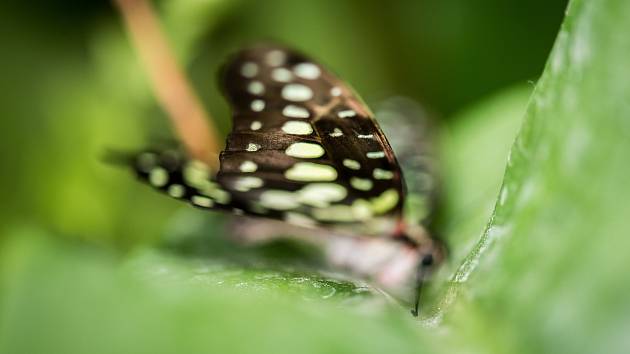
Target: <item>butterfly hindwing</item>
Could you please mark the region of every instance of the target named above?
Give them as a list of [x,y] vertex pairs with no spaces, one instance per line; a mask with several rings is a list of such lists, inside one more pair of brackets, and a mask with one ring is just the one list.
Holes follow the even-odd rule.
[[435,149],[437,145],[435,132],[437,127],[432,124],[428,114],[416,101],[403,97],[393,97],[380,102],[376,107],[376,113],[379,118],[379,122],[384,132],[389,136],[395,136],[396,140],[392,141],[392,146],[396,154],[397,159],[405,177],[406,190],[405,207],[405,223],[427,225],[432,222],[439,198],[439,166]]

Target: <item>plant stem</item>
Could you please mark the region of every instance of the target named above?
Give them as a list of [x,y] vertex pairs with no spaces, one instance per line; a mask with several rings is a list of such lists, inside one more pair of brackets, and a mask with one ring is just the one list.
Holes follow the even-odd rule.
[[124,20],[128,32],[144,66],[150,77],[152,88],[162,108],[166,111],[171,122],[190,156],[198,160],[204,161],[214,169],[218,167],[218,158],[219,147],[216,129],[176,59],[161,28],[155,11],[148,0],[114,0]]

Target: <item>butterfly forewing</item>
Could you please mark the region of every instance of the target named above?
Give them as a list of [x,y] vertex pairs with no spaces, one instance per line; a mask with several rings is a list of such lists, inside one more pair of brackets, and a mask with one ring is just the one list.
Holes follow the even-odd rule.
[[[232,193],[235,198],[253,206],[246,210],[258,214],[283,214],[284,218],[299,215],[315,223],[360,223],[377,216],[399,216],[403,196],[402,177],[392,150],[369,110],[350,88],[317,63],[296,52],[274,46],[253,48],[238,53],[225,69],[222,84],[233,111],[233,130],[228,138],[226,148],[222,155],[218,181]],[[256,188],[238,188],[243,179],[252,181]]]

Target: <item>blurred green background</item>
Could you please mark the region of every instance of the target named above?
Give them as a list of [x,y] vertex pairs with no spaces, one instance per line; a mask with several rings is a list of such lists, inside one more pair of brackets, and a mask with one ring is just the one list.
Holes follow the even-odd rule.
[[[0,88],[0,152],[2,201],[0,211],[0,353],[310,352],[314,353],[493,352],[555,352],[623,352],[628,306],[621,305],[627,282],[619,274],[624,268],[622,235],[627,234],[623,207],[618,198],[629,195],[621,182],[628,171],[618,153],[627,147],[627,100],[629,76],[623,64],[630,47],[626,39],[630,10],[624,0],[576,1],[559,35],[567,1],[445,0],[394,1],[322,0],[162,0],[155,3],[175,51],[223,134],[229,132],[229,113],[217,87],[216,72],[230,52],[258,40],[278,40],[313,55],[349,81],[372,107],[392,96],[407,96],[422,104],[436,121],[443,192],[436,229],[449,245],[450,256],[431,291],[431,299],[453,310],[445,322],[414,322],[403,307],[390,306],[361,282],[341,280],[320,271],[312,249],[286,241],[251,249],[225,241],[224,215],[200,212],[157,194],[137,183],[130,174],[102,162],[106,148],[134,149],[172,136],[167,119],[155,100],[146,77],[115,10],[109,2],[65,1],[5,2],[0,3]],[[477,263],[483,270],[461,301],[451,304]],[[504,181],[507,158],[524,116],[528,119],[513,150]],[[620,246],[612,256],[602,247],[616,241]],[[531,94],[543,70],[546,78],[536,89],[528,109]],[[595,277],[599,286],[583,288]],[[503,183],[496,213],[493,209]],[[506,234],[514,241],[500,243]],[[547,61],[555,41],[555,55]]]
[[[3,203],[0,218],[2,225],[36,225],[59,234],[121,249],[158,242],[168,216],[181,206],[139,186],[127,175],[104,164],[100,158],[106,148],[135,148],[171,135],[166,117],[154,100],[145,74],[128,40],[116,11],[110,3],[72,1],[30,2],[6,1],[1,5],[3,54],[0,59],[3,80],[0,101],[3,114],[2,164],[6,172],[2,174]],[[181,61],[186,64],[192,81],[225,135],[229,128],[229,114],[222,96],[218,93],[216,72],[229,53],[247,44],[261,40],[279,40],[312,54],[335,70],[358,90],[366,101],[373,105],[391,96],[404,95],[417,100],[448,126],[456,126],[457,114],[474,102],[512,85],[526,85],[540,74],[562,19],[565,1],[534,1],[526,3],[494,0],[474,1],[394,1],[385,5],[375,1],[249,1],[189,0],[157,2],[167,32]]]

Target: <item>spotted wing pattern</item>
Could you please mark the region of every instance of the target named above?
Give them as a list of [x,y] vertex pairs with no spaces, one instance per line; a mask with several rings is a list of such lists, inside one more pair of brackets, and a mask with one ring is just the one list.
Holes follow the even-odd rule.
[[[389,144],[370,111],[349,87],[321,66],[297,52],[274,46],[259,46],[239,52],[225,67],[222,74],[222,85],[233,112],[233,127],[220,158],[220,169],[215,177],[201,164],[173,157],[170,165],[164,164],[164,155],[153,151],[136,164],[141,176],[147,178],[153,185],[166,191],[172,196],[189,200],[198,207],[232,210],[236,212],[279,219],[303,226],[313,226],[328,224],[352,226],[365,225],[379,233],[385,228],[392,229],[400,217],[404,195],[402,174]],[[375,222],[386,226],[373,227]]]

